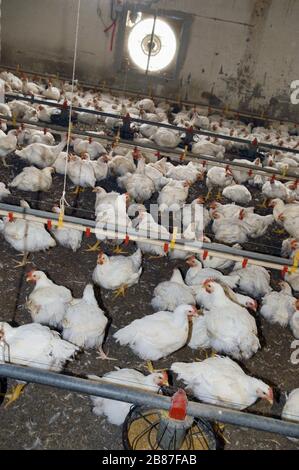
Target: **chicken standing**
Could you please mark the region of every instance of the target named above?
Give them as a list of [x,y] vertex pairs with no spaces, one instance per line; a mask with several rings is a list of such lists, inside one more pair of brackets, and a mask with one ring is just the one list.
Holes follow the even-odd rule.
[[58,328],[61,328],[63,319],[68,307],[73,299],[71,292],[68,288],[56,284],[51,280],[47,276],[43,271],[31,271],[27,274],[26,281],[35,283],[34,289],[30,294],[26,303],[26,306],[30,313],[33,322],[44,324]]
[[108,359],[102,348],[102,346],[108,321],[102,310],[99,306],[95,297],[93,287],[91,284],[87,284],[85,288],[81,299],[73,299],[71,303],[68,304],[66,312],[62,321],[63,330],[62,335],[64,339],[84,349],[90,349],[97,348],[102,359]]
[[17,146],[17,135],[18,131],[13,131],[13,132],[6,135],[0,136],[0,156],[2,159],[3,165],[7,167],[6,158],[9,154],[16,150]]
[[[42,223],[29,221],[22,219],[15,219],[11,220],[7,217],[4,217],[0,222],[0,232],[2,232],[5,240],[16,250],[23,254],[23,260],[17,264],[17,267],[21,267],[27,264],[27,259],[30,252],[44,251],[52,247],[56,246],[56,242],[47,231]],[[30,206],[25,201],[21,201],[21,206],[25,208]]]
[[97,265],[93,272],[93,282],[106,289],[115,290],[117,296],[121,295],[125,295],[125,290],[129,287],[137,283],[138,283],[142,270],[142,257],[141,250],[139,248],[133,255],[126,257],[122,255],[110,257],[102,252],[98,256]]
[[204,290],[206,291],[205,296],[201,296],[201,302],[204,307],[203,315],[194,320],[191,338],[188,344],[192,349],[201,348],[212,348],[219,352],[226,353],[236,359],[248,359],[260,349],[260,345],[257,334],[257,328],[255,320],[246,309],[230,299],[226,293],[224,287],[217,281],[208,279],[203,284]]

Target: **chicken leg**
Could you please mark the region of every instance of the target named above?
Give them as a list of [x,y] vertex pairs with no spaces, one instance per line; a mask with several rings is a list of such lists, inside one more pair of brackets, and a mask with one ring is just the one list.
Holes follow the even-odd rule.
[[121,246],[117,245],[113,250],[113,253],[118,254],[127,254],[128,252],[123,250]]
[[230,444],[230,441],[224,436],[225,426],[224,424],[219,422],[215,422],[213,428],[214,426],[214,431],[222,438],[225,443],[226,444]]
[[88,249],[84,250],[87,252],[92,252],[101,251],[100,248],[100,242],[98,239],[94,245],[88,245]]
[[219,190],[215,198],[217,201],[221,201],[223,199],[222,194],[220,191],[221,190]]
[[267,204],[268,202],[268,198],[265,198],[264,196],[262,203],[258,204],[257,207],[260,208],[264,208],[264,209],[268,208],[268,204]]
[[74,191],[71,192],[71,194],[78,195],[82,192],[86,191],[85,190],[85,189],[79,186],[77,186]]
[[120,296],[124,297],[126,295],[126,291],[128,288],[128,286],[124,284],[125,285],[123,285],[114,291],[114,298],[116,298]]
[[98,353],[99,353],[96,357],[97,359],[108,360],[112,360],[114,361],[118,359],[110,357],[109,357],[103,350],[102,346],[99,346],[98,349]]
[[20,397],[23,392],[24,389],[27,384],[25,383],[21,384],[18,384],[11,389],[9,393],[3,394],[8,400],[6,404],[5,403],[5,408],[6,408]]
[[28,264],[30,264],[30,260],[29,262],[28,259],[29,253],[27,252],[23,252],[25,253],[22,253],[16,256],[23,256],[23,257],[22,261],[18,262],[16,262],[15,268],[23,267],[27,265]]
[[277,229],[273,230],[274,235],[275,234],[282,235],[286,233],[285,229],[283,228],[279,229]]
[[9,168],[13,166],[14,165],[9,165],[6,161],[6,157],[2,157],[2,161],[3,165],[5,168]]
[[210,190],[209,190],[205,197],[205,201],[208,201],[210,199],[212,191]]

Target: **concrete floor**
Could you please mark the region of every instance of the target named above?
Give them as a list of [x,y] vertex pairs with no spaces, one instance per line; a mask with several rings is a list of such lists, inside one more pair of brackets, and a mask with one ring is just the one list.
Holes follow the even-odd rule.
[[[109,425],[105,419],[96,417],[91,411],[91,403],[89,397],[29,383],[20,399],[8,408],[0,407],[0,449],[122,449],[121,428]],[[25,283],[25,273],[34,267],[46,272],[55,283],[64,285],[72,290],[74,297],[80,297],[84,287],[91,279],[92,272],[95,266],[97,254],[85,251],[88,243],[94,243],[94,238],[85,239],[81,248],[76,254],[59,246],[46,253],[37,253],[30,256],[31,265],[27,265],[25,269],[14,269],[15,252],[2,238],[0,242],[1,262],[0,283],[0,294],[3,299],[0,320],[12,322],[18,325],[30,322],[30,316],[24,307],[25,299],[33,287]],[[139,284],[130,288],[125,298],[115,299],[110,291],[96,289],[96,295],[100,304],[112,320],[104,350],[118,360],[113,362],[97,359],[94,351],[79,354],[75,361],[67,365],[65,372],[82,377],[88,374],[101,375],[116,366],[123,367],[142,367],[140,360],[128,348],[117,345],[112,337],[113,332],[137,318],[153,311],[150,304],[154,287],[163,280],[168,280],[174,267],[180,267],[184,273],[186,269],[184,262],[169,261],[165,259],[151,260],[145,255],[143,263],[143,272]],[[241,364],[247,372],[275,386],[276,402],[272,409],[267,404],[260,402],[249,410],[269,416],[279,417],[284,401],[284,393],[299,386],[298,366],[292,365],[290,361],[292,336],[289,330],[269,324],[257,317],[262,348],[253,358]],[[299,449],[299,444],[280,436],[227,426],[223,435],[230,442],[225,445],[225,449]],[[50,209],[53,203],[59,200],[62,189],[62,177],[55,174],[53,186],[50,193],[39,195],[27,193],[14,192],[18,199],[12,198],[8,202],[16,202],[20,197],[25,197],[27,201],[34,198],[33,208]],[[89,189],[80,195],[78,199],[69,193],[72,186],[68,185],[67,201],[73,206],[67,211],[71,215],[87,218],[92,216],[95,196]],[[156,368],[168,367],[175,361],[180,360],[191,361],[192,359],[205,357],[205,351],[193,351],[186,347],[181,350],[154,364]],[[274,225],[263,240],[256,240],[261,245],[248,245],[249,249],[271,252],[278,255],[281,238],[273,233]],[[0,180],[7,183],[18,173],[23,165],[13,157],[14,166],[9,169],[0,168]],[[197,195],[207,193],[203,183],[197,183],[190,193],[190,201]],[[115,183],[109,181],[102,185],[108,189],[115,189]],[[258,191],[254,196],[257,204],[260,198]],[[279,277],[276,273],[273,278],[274,285]],[[135,251],[135,246],[129,246],[128,251]],[[76,210],[79,206],[85,210]],[[268,212],[262,209],[260,213]]]

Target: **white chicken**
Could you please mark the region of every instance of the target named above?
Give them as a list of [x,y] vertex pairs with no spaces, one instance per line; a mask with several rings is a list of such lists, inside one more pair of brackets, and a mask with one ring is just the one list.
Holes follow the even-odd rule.
[[134,173],[136,170],[136,168],[133,157],[132,153],[131,151],[124,155],[116,155],[112,156],[110,155],[111,158],[108,163],[109,170],[111,174],[112,175],[117,177],[126,175],[128,173]]
[[268,181],[266,181],[262,187],[262,194],[268,199],[273,199],[278,198],[284,201],[288,201],[291,197],[292,195],[292,191],[291,191],[281,182],[273,178],[272,178]]
[[194,184],[198,179],[202,179],[202,172],[199,166],[196,165],[192,162],[190,162],[186,165],[179,165],[175,166],[170,163],[167,164],[167,171],[165,176],[168,178],[175,180],[184,181],[188,181],[192,184]]
[[[54,146],[50,146],[45,144],[39,143],[34,143],[29,145],[21,150],[16,150],[15,154],[23,159],[28,161],[29,163],[37,166],[43,168],[47,167],[52,166],[56,159],[63,150],[65,146],[67,141],[65,136],[60,143]],[[0,143],[1,146],[1,140]]]
[[[50,229],[51,233],[55,239],[58,243],[60,245],[66,248],[72,249],[73,252],[76,252],[80,248],[82,241],[83,233],[82,231],[67,227],[54,227]],[[58,206],[54,206],[52,210],[55,213],[60,214],[60,209]]]
[[241,204],[248,204],[252,199],[251,193],[250,192],[245,186],[235,184],[237,185],[231,185],[224,188],[222,192],[222,195],[228,199],[229,199],[236,203]]
[[46,326],[35,323],[26,324],[18,327],[13,327],[5,322],[0,322],[0,328],[2,341],[0,341],[0,350],[1,358],[5,356],[5,360],[11,363],[53,371],[60,372],[63,368],[64,364],[68,361],[72,360],[78,349],[78,347],[66,341],[61,339],[59,333],[51,330]]
[[0,201],[1,201],[10,195],[11,193],[8,188],[7,189],[5,183],[1,182],[0,183]]
[[230,169],[229,168],[217,167],[213,167],[208,170],[206,178],[206,184],[208,189],[208,193],[207,197],[209,197],[209,195],[213,187],[215,187],[223,189],[224,187],[232,185],[234,182],[233,175]]
[[34,289],[30,294],[26,303],[26,306],[30,313],[33,322],[44,324],[57,328],[61,328],[63,319],[69,305],[73,298],[70,290],[63,286],[58,285],[48,278],[44,272],[34,270],[27,273],[26,281],[35,283]]
[[178,379],[183,381],[192,392],[196,398],[203,402],[239,410],[245,409],[255,403],[259,398],[267,400],[272,406],[273,402],[273,392],[272,388],[260,380],[246,374],[239,365],[228,357],[214,356],[199,362],[188,363],[178,362],[171,364],[171,370],[178,375]]
[[67,167],[67,174],[72,183],[77,187],[76,192],[80,192],[78,188],[94,187],[96,183],[95,173],[88,154],[82,154],[81,157],[74,155],[69,156],[69,161]]
[[193,292],[192,287],[190,287],[185,284],[179,269],[174,269],[173,273],[169,281],[165,281],[160,283],[155,287],[154,292],[154,296],[151,302],[151,304],[155,311],[173,311],[180,305],[184,304],[191,305],[195,305],[195,296]]
[[[55,246],[56,246],[56,242],[47,231],[42,223],[34,222],[23,219],[17,219],[10,220],[7,216],[0,221],[0,232],[2,232],[5,240],[17,251],[21,252],[23,255],[23,260],[16,265],[22,268],[27,262],[28,254],[32,252],[43,251]],[[25,201],[21,201],[21,206],[24,207],[30,207]]]
[[181,140],[180,134],[176,131],[171,130],[171,129],[162,128],[158,128],[156,132],[151,136],[151,140],[152,140],[160,147],[172,148],[176,148],[180,142]]
[[52,167],[46,167],[41,170],[33,166],[25,167],[22,172],[17,175],[8,186],[24,191],[38,192],[39,191],[49,191],[52,185],[52,174],[56,170]]
[[[149,391],[153,393],[158,391],[161,386],[168,385],[168,378],[166,372],[156,372],[146,376],[140,372],[133,369],[123,368],[125,369],[119,369],[107,373],[101,378],[93,375],[89,375],[88,378],[95,381],[102,381],[119,385],[127,385],[139,389]],[[93,405],[93,413],[98,416],[105,415],[110,423],[116,425],[122,425],[131,408],[132,404],[125,402],[107,399],[101,397],[91,396],[91,398]]]
[[43,91],[43,95],[47,98],[51,100],[59,101],[60,99],[60,90],[52,85],[52,81],[51,83],[49,80],[47,88]]
[[293,334],[296,339],[299,339],[299,300],[298,298],[295,304],[296,310],[294,314],[292,316],[289,325],[291,330]]
[[264,296],[272,291],[270,284],[270,274],[264,267],[260,266],[252,265],[247,265],[244,269],[241,264],[243,263],[239,262],[235,264],[233,271],[228,275],[234,277],[239,275],[239,280],[237,283],[238,287],[245,293],[256,299]]
[[144,159],[140,159],[137,168],[136,172],[132,174],[128,172],[125,176],[118,177],[117,181],[119,188],[125,188],[129,195],[137,202],[142,203],[147,200],[151,198],[151,197],[155,191],[155,186],[153,181],[145,173],[145,163]]
[[254,355],[260,347],[259,340],[257,334],[257,327],[254,317],[250,315],[247,309],[233,301],[226,295],[224,287],[218,281],[208,279],[202,283],[206,294],[201,296],[201,302],[204,307],[203,315],[193,320],[193,326],[191,338],[188,344],[192,349],[203,348],[212,348],[219,352],[226,353],[236,359],[248,359]]
[[108,160],[106,156],[102,156],[95,160],[91,160],[90,162],[94,171],[95,177],[97,182],[101,181],[107,178],[108,172],[108,164],[107,162]]
[[[139,214],[133,221],[133,225],[138,231],[139,235],[145,238],[160,239],[169,241],[170,237],[170,232],[162,225],[156,223],[152,215],[145,210],[141,210]],[[137,241],[137,245],[140,250],[144,253],[149,253],[155,256],[161,257],[166,256],[163,246],[158,245],[144,241]]]
[[99,306],[95,297],[93,287],[91,284],[87,284],[85,288],[81,299],[73,299],[71,303],[68,306],[62,322],[63,331],[62,335],[64,339],[84,349],[90,349],[97,348],[101,358],[106,359],[107,357],[103,351],[102,346],[108,321],[102,310]]
[[16,150],[17,144],[17,137],[18,131],[16,130],[9,134],[0,136],[0,156],[5,167],[6,165],[7,167],[6,158],[10,153],[11,153]]
[[147,360],[157,360],[166,356],[182,348],[186,343],[188,339],[189,329],[189,319],[197,315],[197,311],[194,306],[186,305],[181,305],[173,312],[163,311],[148,315],[134,321],[125,327],[117,331],[113,336],[121,345],[127,345],[141,358]]
[[99,157],[104,154],[104,156],[107,152],[104,146],[98,142],[93,140],[90,136],[88,140],[83,140],[79,138],[76,139],[72,142],[73,148],[76,154],[80,155],[83,153],[88,153],[90,157],[91,160],[97,159]]
[[225,151],[225,147],[221,145],[215,144],[206,140],[200,140],[202,141],[195,142],[192,146],[192,153],[196,155],[202,155],[213,156],[217,158],[218,159],[223,159],[224,157]]
[[124,295],[126,288],[138,283],[140,277],[142,272],[142,257],[141,250],[139,248],[133,255],[126,257],[121,255],[110,257],[101,252],[98,256],[97,265],[93,272],[93,282],[106,289],[113,290],[117,290],[117,295]]
[[282,326],[286,327],[296,310],[296,303],[297,299],[292,296],[292,290],[288,283],[284,281],[280,282],[281,289],[279,292],[273,291],[265,295],[262,300],[262,305],[259,313],[271,323],[277,323]]
[[282,411],[282,419],[295,422],[299,422],[299,388],[297,388],[292,391],[287,398],[287,400]]
[[159,210],[162,212],[169,211],[176,211],[182,208],[186,201],[188,195],[190,184],[189,182],[183,181],[169,180],[169,182],[164,186],[159,194],[157,201],[159,206]]
[[215,279],[219,280],[225,284],[232,288],[236,287],[239,281],[239,277],[238,274],[231,276],[232,275],[226,276],[220,272],[214,269],[210,268],[203,268],[201,261],[197,260],[195,256],[191,256],[193,257],[188,258],[186,262],[188,264],[189,268],[186,274],[185,279],[185,283],[189,286],[196,286],[201,284],[207,279]]

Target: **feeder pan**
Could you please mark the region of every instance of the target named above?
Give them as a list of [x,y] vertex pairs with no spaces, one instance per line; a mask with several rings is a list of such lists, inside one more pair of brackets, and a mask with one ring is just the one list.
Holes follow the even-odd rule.
[[173,395],[171,406],[169,411],[156,409],[143,406],[136,406],[131,409],[123,425],[123,445],[126,450],[190,450],[199,451],[216,450],[218,444],[216,435],[211,424],[204,419],[191,417],[186,414],[187,406],[188,401],[184,390],[180,389]]

